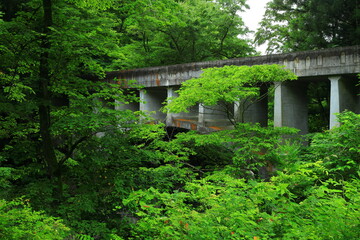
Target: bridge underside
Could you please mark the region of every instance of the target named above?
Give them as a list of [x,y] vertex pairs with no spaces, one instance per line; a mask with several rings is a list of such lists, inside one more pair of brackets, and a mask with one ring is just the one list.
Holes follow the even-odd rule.
[[[285,126],[300,129],[300,133],[304,134],[308,133],[308,106],[309,100],[307,94],[310,82],[325,82],[329,85],[330,97],[328,116],[330,120],[329,127],[332,128],[339,125],[335,114],[348,110],[352,111],[356,113],[360,113],[360,101],[358,79],[355,75],[336,75],[328,77],[302,78],[297,81],[293,81],[278,83],[274,82],[273,107],[273,114],[269,114],[268,107],[268,98],[264,98],[260,101],[249,104],[244,108],[241,103],[233,103],[231,115],[236,117],[238,111],[243,111],[243,122],[255,122],[259,123],[263,126],[267,126],[271,120],[275,127]],[[145,111],[156,121],[165,123],[170,127],[175,127],[206,132],[233,128],[234,119],[229,118],[228,114],[224,109],[224,105],[220,104],[214,107],[199,105],[193,107],[186,113],[164,113],[160,110],[168,97],[176,97],[176,90],[178,90],[178,86],[171,86],[167,87],[156,87],[146,88],[139,91],[140,99],[143,101],[139,104],[127,105],[121,106],[126,109]],[[265,94],[269,89],[263,88],[261,94]],[[268,116],[275,116],[269,120]]]
[[[231,128],[233,120],[240,114],[243,121],[248,122],[258,122],[265,127],[271,120],[276,127],[286,126],[297,128],[304,134],[308,132],[309,126],[309,115],[313,121],[313,112],[309,112],[309,107],[314,101],[314,86],[318,83],[322,83],[326,88],[326,103],[327,109],[323,109],[323,114],[326,110],[327,127],[332,128],[339,125],[335,114],[342,112],[347,109],[360,114],[359,80],[357,76],[360,72],[360,46],[345,47],[262,56],[193,63],[111,72],[107,76],[110,82],[115,80],[126,87],[129,80],[134,81],[146,88],[139,92],[140,99],[144,101],[137,105],[121,106],[121,108],[153,112],[150,114],[156,121],[163,122],[170,126],[203,131],[210,131]],[[172,114],[159,111],[167,97],[176,97],[176,92],[181,83],[189,79],[199,77],[203,68],[220,67],[227,65],[263,65],[266,64],[279,64],[295,73],[299,80],[273,84],[274,88],[273,99],[266,99],[249,105],[243,101],[235,102],[232,107],[227,106],[234,118],[228,116],[223,110],[224,103],[219,103],[219,106],[213,107],[198,105],[190,109],[188,113]],[[260,89],[265,93],[268,89]],[[272,103],[267,104],[267,100]]]

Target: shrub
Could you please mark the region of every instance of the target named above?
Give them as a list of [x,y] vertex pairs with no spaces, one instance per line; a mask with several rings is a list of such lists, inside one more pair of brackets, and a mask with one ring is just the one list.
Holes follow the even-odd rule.
[[11,201],[0,200],[0,239],[9,240],[13,239],[15,240],[24,239],[28,240],[35,239],[44,240],[49,239],[53,240],[58,239],[60,240],[65,238],[68,234],[69,229],[63,224],[61,220],[50,216],[45,215],[43,212],[33,211],[29,204],[27,200],[18,199]]
[[328,172],[338,179],[350,179],[358,176],[357,172],[360,171],[360,114],[356,114],[348,111],[338,115],[338,119],[340,123],[340,126],[322,133],[316,134],[313,138],[309,150],[311,154],[309,158],[316,160],[320,160],[324,162],[324,166],[328,169]]

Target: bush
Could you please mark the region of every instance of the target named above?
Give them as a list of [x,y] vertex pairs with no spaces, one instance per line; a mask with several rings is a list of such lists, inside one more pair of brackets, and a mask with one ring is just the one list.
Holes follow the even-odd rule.
[[317,161],[319,160],[323,161],[329,173],[338,179],[349,179],[358,177],[358,173],[360,169],[360,114],[356,114],[352,112],[345,112],[337,116],[340,123],[340,126],[325,132],[316,134],[313,138],[309,149],[310,153],[310,158]]
[[28,240],[35,239],[44,240],[49,239],[54,240],[59,239],[59,240],[63,239],[67,236],[70,229],[65,226],[62,221],[56,218],[45,215],[43,212],[33,211],[28,202],[28,200],[24,201],[21,199],[10,201],[0,200],[0,239],[9,240],[13,239],[15,240],[24,239]]
[[[133,225],[132,233],[133,239],[285,239],[358,239],[360,235],[360,198],[358,192],[360,188],[360,181],[356,180],[349,182],[329,180],[317,186],[313,186],[303,190],[307,192],[305,198],[299,201],[297,195],[292,192],[291,181],[287,183],[281,177],[273,178],[271,182],[259,182],[253,181],[247,182],[243,179],[236,179],[222,172],[217,172],[203,179],[187,183],[183,191],[176,191],[169,193],[153,188],[133,192],[128,199],[124,200],[124,204],[132,209],[135,214],[139,217],[139,221]],[[337,185],[342,187],[333,188]]]

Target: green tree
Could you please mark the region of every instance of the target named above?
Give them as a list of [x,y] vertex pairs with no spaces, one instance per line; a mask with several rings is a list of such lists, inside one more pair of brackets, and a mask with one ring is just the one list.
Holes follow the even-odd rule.
[[[174,98],[169,99],[165,107],[165,111],[177,113],[182,112],[187,112],[190,107],[200,104],[205,108],[210,108],[214,107],[219,110],[225,113],[231,123],[235,125],[240,122],[244,122],[244,112],[255,102],[267,97],[267,93],[260,93],[260,87],[263,85],[269,85],[269,83],[286,81],[287,80],[293,80],[297,78],[291,71],[285,70],[282,66],[276,65],[256,65],[252,66],[226,66],[219,68],[212,68],[204,69],[199,78],[189,80],[183,83],[181,87],[178,91],[179,96]],[[234,106],[240,110],[234,111]]]
[[268,40],[268,52],[286,52],[326,48],[340,46],[349,46],[359,44],[360,28],[360,10],[359,12],[360,2],[357,0],[333,0],[329,1],[313,0],[308,1],[286,0],[274,0],[268,3],[266,12],[259,28],[256,34],[256,43],[261,44]]
[[244,25],[243,21],[237,14],[238,11],[243,11],[247,6],[244,0],[226,0],[218,1],[196,0],[174,1],[176,0],[162,0],[150,1],[138,0],[132,2],[127,9],[122,8],[122,15],[127,15],[119,24],[119,28],[122,32],[123,36],[127,36],[126,45],[122,47],[122,51],[124,61],[120,67],[123,68],[129,68],[183,63],[190,62],[241,57],[254,54],[254,49],[245,37],[248,30]]
[[[124,164],[129,163],[125,153],[121,158],[112,165],[108,163],[106,154],[100,150],[102,146],[107,149],[111,147],[102,135],[111,135],[122,138],[130,124],[137,118],[131,111],[117,110],[118,104],[136,100],[134,96],[123,94],[123,89],[118,85],[100,81],[104,76],[104,72],[110,69],[107,63],[116,57],[118,33],[113,29],[116,25],[114,13],[104,10],[112,1],[44,1],[30,0],[20,2],[13,8],[15,12],[10,14],[4,3],[0,7],[9,17],[0,22],[0,53],[0,72],[1,90],[0,116],[2,123],[0,127],[0,175],[1,198],[11,199],[15,197],[25,195],[31,200],[33,208],[44,210],[50,215],[59,216],[73,229],[70,233],[74,236],[79,233],[110,238],[112,231],[106,225],[115,218],[121,222],[122,215],[116,215],[106,223],[101,222],[100,218],[113,213],[107,191],[111,191],[114,185],[105,179],[117,180],[113,171],[106,171],[107,167],[122,169]],[[122,172],[132,176],[133,168],[128,169]],[[16,230],[14,226],[9,226],[9,231]],[[112,143],[117,142],[114,136]],[[118,182],[125,179],[119,177]],[[101,138],[106,142],[102,145]],[[107,207],[101,208],[105,203]]]
[[[3,156],[10,163],[25,161],[42,161],[43,166],[47,168],[47,175],[58,182],[58,195],[62,196],[62,170],[66,161],[72,156],[79,145],[99,132],[108,131],[122,123],[128,122],[134,115],[126,111],[115,111],[114,102],[128,102],[119,86],[95,80],[104,76],[105,67],[103,59],[111,58],[109,52],[116,50],[116,33],[113,29],[114,25],[112,19],[113,15],[97,9],[106,7],[112,2],[106,1],[83,2],[79,1],[45,1],[28,1],[18,2],[16,14],[4,12],[13,17],[1,22],[1,52],[2,56],[0,77],[3,86],[1,97],[3,101],[1,107],[2,117],[5,121],[2,126]],[[28,145],[15,149],[16,145],[21,146],[24,141]],[[20,159],[14,159],[15,155],[21,155]],[[8,10],[3,3],[4,11]]]
[[[176,30],[179,37],[186,31],[172,19],[167,22],[165,18],[156,19],[146,1],[84,1],[18,0],[20,1],[0,1],[0,11],[4,13],[0,21],[0,80],[2,86],[0,96],[0,117],[2,123],[0,127],[0,176],[1,198],[11,199],[24,194],[30,199],[34,210],[41,209],[54,216],[60,216],[72,230],[71,237],[115,238],[120,234],[127,237],[129,224],[133,220],[126,210],[113,210],[118,203],[135,189],[147,188],[152,185],[169,190],[181,186],[194,177],[192,165],[184,163],[191,151],[176,143],[162,141],[164,132],[136,124],[137,116],[131,111],[117,110],[118,104],[138,100],[135,94],[125,94],[120,86],[100,81],[107,71],[127,64],[120,62],[129,59],[124,54],[125,49],[120,46],[143,41],[132,29],[139,25],[151,36],[153,43],[159,44],[165,39],[169,40],[163,33],[153,34],[149,29],[159,28],[158,23],[174,25],[168,29]],[[203,1],[193,1],[197,8],[185,1],[159,1],[153,7],[158,13],[165,9],[178,18],[180,25],[184,24],[179,14],[171,8],[177,4],[185,12],[193,14],[186,17],[187,24],[191,24],[191,17],[198,14],[201,6],[207,6],[206,11],[214,11],[224,24],[222,33],[216,25],[205,34],[216,36],[218,42],[213,45],[218,53],[222,43],[222,53],[229,50],[229,54],[241,54],[232,48],[238,39],[234,37],[241,31],[245,31],[234,12],[237,8],[236,1],[220,1],[216,3]],[[146,9],[149,20],[148,25],[140,25],[140,14],[133,16],[137,9]],[[202,53],[200,41],[196,51],[188,54],[186,42],[181,39],[186,59]],[[252,51],[244,40],[239,40],[246,50]],[[206,38],[199,33],[199,37],[205,45]],[[160,166],[154,170],[143,166]],[[232,40],[227,42],[227,36],[232,36]],[[234,20],[226,18],[232,14]],[[155,53],[165,59],[164,54]],[[207,23],[211,22],[208,15]],[[8,227],[15,231],[14,226]]]

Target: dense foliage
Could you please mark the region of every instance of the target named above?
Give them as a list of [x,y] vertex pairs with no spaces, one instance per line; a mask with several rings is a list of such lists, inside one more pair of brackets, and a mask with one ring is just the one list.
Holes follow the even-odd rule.
[[10,239],[64,239],[68,234],[69,228],[63,225],[61,221],[52,217],[47,216],[41,212],[33,211],[29,205],[29,200],[18,199],[8,202],[2,199],[0,202],[0,238],[5,240]]
[[[224,141],[226,135],[235,134],[236,138],[228,139],[226,146],[232,148],[234,153],[231,163],[225,168],[205,173],[200,177],[171,190],[153,187],[132,192],[123,202],[126,208],[131,210],[138,220],[132,227],[132,235],[134,239],[355,239],[359,237],[359,207],[360,196],[358,192],[360,187],[359,174],[359,133],[360,116],[349,112],[341,115],[340,120],[343,125],[339,128],[315,135],[310,146],[305,147],[294,139],[280,144],[279,134],[290,134],[289,130],[281,132],[249,125],[239,125],[238,129],[227,133],[223,131],[209,135],[196,137],[194,144],[204,146]],[[263,177],[258,170],[263,166],[269,166],[271,162],[279,169],[268,172],[274,175],[266,181],[262,181]],[[188,139],[192,135],[185,134],[176,139]],[[255,136],[257,132],[261,138],[260,143]],[[249,173],[251,166],[254,174]],[[251,164],[256,159],[256,165]]]
[[[339,114],[340,127],[311,136],[308,147],[296,133],[297,129],[279,128],[263,128],[256,124],[234,123],[234,129],[203,135],[191,131],[170,137],[163,125],[147,125],[139,123],[139,117],[146,118],[143,113],[121,110],[121,104],[139,101],[136,94],[122,89],[117,85],[100,81],[108,70],[245,56],[255,53],[253,47],[242,37],[248,31],[236,13],[246,8],[245,0],[55,0],[0,0],[0,239],[243,239],[360,239],[359,205],[360,116],[351,112]],[[205,71],[204,75],[213,85],[206,89],[217,93],[206,99],[194,99],[201,94],[189,95],[178,104],[184,108],[199,101],[209,105],[222,101],[234,101],[242,97],[257,98],[259,93],[255,81],[266,82],[277,80],[294,79],[294,75],[275,66],[230,67]],[[223,81],[225,75],[235,75],[228,81]],[[199,84],[195,79],[187,84]]]
[[249,30],[244,26],[242,19],[236,14],[247,7],[244,0],[219,0],[215,1],[201,0],[185,0],[181,1],[173,0],[139,0],[133,1],[131,0],[119,5],[119,8],[115,8],[116,13],[125,14],[121,20],[121,32],[122,36],[121,41],[126,44],[120,48],[120,52],[122,55],[120,65],[128,68],[191,62],[223,59],[247,56],[255,53],[254,48],[250,44],[250,40],[246,39],[245,37]]
[[268,3],[266,12],[261,23],[261,25],[256,34],[256,40],[258,44],[268,43],[268,52],[286,52],[327,48],[342,46],[350,46],[359,44],[360,30],[360,2],[357,0],[330,0],[326,1],[320,0],[310,0],[306,1],[292,0],[273,0]]
[[[25,170],[17,169],[4,165],[1,169],[3,197],[7,198],[21,194],[30,199],[23,202],[26,210],[16,207],[11,216],[21,216],[20,222],[24,227],[13,228],[8,224],[1,228],[14,234],[24,234],[34,224],[45,223],[49,234],[56,234],[54,228],[61,228],[64,234],[80,239],[119,239],[120,236],[127,239],[207,239],[211,238],[232,239],[254,238],[265,239],[300,239],[310,237],[320,239],[356,239],[359,235],[359,191],[360,183],[359,178],[360,146],[358,134],[360,126],[360,116],[349,112],[340,115],[341,127],[314,135],[309,146],[304,146],[296,136],[294,129],[266,128],[250,124],[240,124],[236,129],[201,135],[194,132],[178,134],[174,140],[165,140],[166,133],[160,125],[148,125],[134,128],[125,134],[121,132],[107,134],[101,138],[95,138],[82,145],[67,166],[64,176],[64,198],[54,206],[51,182],[29,167]],[[25,220],[31,212],[26,212],[29,203],[36,209],[43,209],[48,214],[59,216],[70,230],[44,215]],[[221,149],[217,154],[204,159],[202,149]],[[14,203],[4,203],[5,214],[9,212]],[[286,141],[281,140],[283,135],[288,136]],[[10,215],[3,214],[6,220]]]

